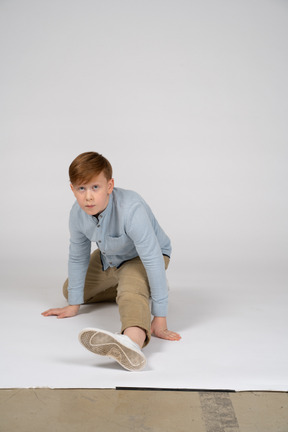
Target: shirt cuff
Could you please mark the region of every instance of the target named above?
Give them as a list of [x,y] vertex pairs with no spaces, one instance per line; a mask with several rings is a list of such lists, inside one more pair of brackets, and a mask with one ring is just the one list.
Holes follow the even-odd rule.
[[160,304],[152,301],[152,308],[151,312],[153,316],[162,317],[166,317],[168,312],[168,301],[164,303]]

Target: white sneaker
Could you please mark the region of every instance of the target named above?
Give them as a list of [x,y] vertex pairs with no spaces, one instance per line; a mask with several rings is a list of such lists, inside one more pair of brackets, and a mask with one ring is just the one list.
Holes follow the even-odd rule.
[[122,334],[114,334],[103,330],[92,328],[86,328],[81,331],[79,335],[79,340],[82,345],[90,351],[96,354],[110,357],[117,361],[124,368],[131,371],[140,370],[144,368],[146,364],[146,359],[139,346],[127,336]]

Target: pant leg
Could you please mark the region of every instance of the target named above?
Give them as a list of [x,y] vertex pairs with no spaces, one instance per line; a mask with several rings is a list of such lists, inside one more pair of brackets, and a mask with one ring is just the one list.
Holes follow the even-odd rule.
[[[102,269],[102,265],[99,250],[95,250],[91,255],[89,264],[85,280],[84,293],[84,303],[111,302],[115,302],[117,293],[117,278],[115,275],[115,269],[111,268],[104,271]],[[64,283],[63,290],[64,298],[68,299],[68,278]]]
[[[137,257],[124,263],[117,271],[118,273],[118,278],[117,301],[119,308],[120,317],[122,325],[122,332],[129,327],[139,327],[146,331],[146,338],[144,346],[148,344],[151,338],[151,323],[150,300],[150,289],[146,270],[139,257]],[[167,268],[169,263],[169,258],[164,256],[165,268]]]

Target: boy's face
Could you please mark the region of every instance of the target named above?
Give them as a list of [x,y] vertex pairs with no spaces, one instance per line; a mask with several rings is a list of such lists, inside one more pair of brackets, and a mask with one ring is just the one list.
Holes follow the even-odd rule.
[[95,215],[104,211],[107,206],[109,201],[109,197],[113,190],[114,184],[114,179],[107,180],[102,171],[100,174],[92,178],[90,182],[86,184],[70,185],[70,186],[79,205],[88,215]]

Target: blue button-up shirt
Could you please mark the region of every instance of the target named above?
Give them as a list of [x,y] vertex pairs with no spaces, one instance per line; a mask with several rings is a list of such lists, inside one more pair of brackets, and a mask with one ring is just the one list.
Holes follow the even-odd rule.
[[152,314],[156,316],[166,316],[168,305],[168,290],[163,255],[171,256],[171,243],[168,237],[160,226],[147,203],[135,192],[114,187],[113,193],[109,196],[109,203],[105,210],[96,218],[87,214],[84,210],[82,210],[76,201],[70,212],[70,241],[68,275],[69,284],[68,289],[69,296],[68,298],[69,304],[82,304],[84,300],[84,284],[91,253],[91,242],[95,242],[100,250],[104,271],[109,267],[119,267],[123,262],[139,256],[146,270],[150,287],[152,302]]

